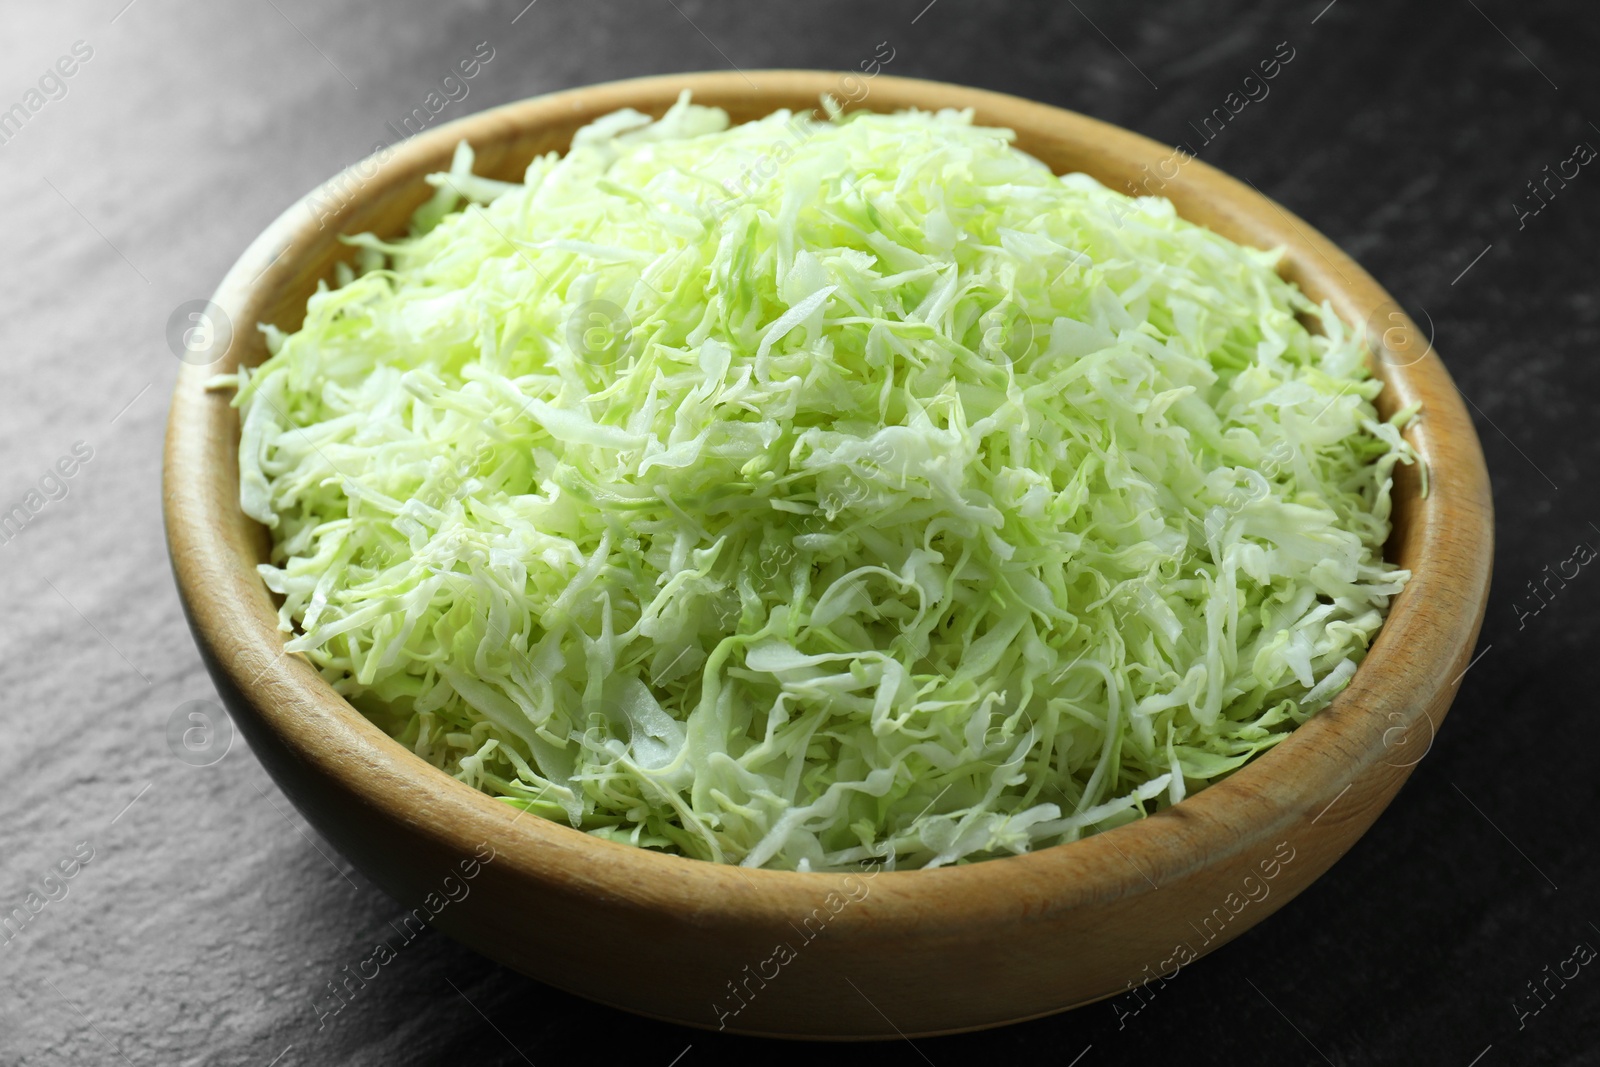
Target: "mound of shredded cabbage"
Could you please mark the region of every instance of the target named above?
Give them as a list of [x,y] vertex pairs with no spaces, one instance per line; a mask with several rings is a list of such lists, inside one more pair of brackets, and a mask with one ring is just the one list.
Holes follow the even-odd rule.
[[1344,687],[1409,573],[1384,564],[1393,464],[1415,459],[1399,432],[1414,412],[1379,421],[1361,339],[1275,274],[1276,253],[1247,249],[1179,219],[1165,199],[1128,199],[1077,173],[1060,178],[965,113],[776,115],[742,126],[685,98],[658,121],[624,110],[582,129],[567,155],[536,158],[521,185],[475,177],[465,144],[404,239],[353,238],[361,259],[311,298],[297,333],[266,328],[272,359],[236,377],[243,510],[272,529],[273,564],[261,566],[289,642],[374,721],[429,762],[513,805],[613,840],[728,863],[806,870],[858,864],[927,868],[1064,843],[1170,805],[1276,743]]

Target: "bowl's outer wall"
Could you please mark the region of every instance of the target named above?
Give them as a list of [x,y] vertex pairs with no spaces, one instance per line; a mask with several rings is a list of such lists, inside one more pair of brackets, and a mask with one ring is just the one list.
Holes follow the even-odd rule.
[[622,105],[659,115],[684,87],[743,122],[782,107],[808,109],[837,82],[835,73],[756,71],[757,91],[735,74],[681,75],[622,82],[543,97],[472,116],[385,150],[286,211],[244,254],[213,297],[236,324],[234,345],[219,367],[185,367],[173,396],[164,481],[169,544],[184,607],[218,691],[253,750],[300,811],[360,869],[409,908],[423,907],[435,926],[506,965],[593,999],[692,1025],[788,1036],[889,1037],[975,1028],[1047,1013],[1128,990],[1238,936],[1293,897],[1349,849],[1387,804],[1429,746],[1469,659],[1487,596],[1493,524],[1486,471],[1473,427],[1436,353],[1368,275],[1304,222],[1219,172],[1147,139],[1069,112],[981,90],[881,76],[873,81],[872,109],[973,107],[977,122],[1016,129],[1019,145],[1061,172],[1083,169],[1115,189],[1161,176],[1149,189],[1171,199],[1183,215],[1248,245],[1286,248],[1283,273],[1350,322],[1406,323],[1375,370],[1387,381],[1380,411],[1420,400],[1426,413],[1406,434],[1429,465],[1431,492],[1424,499],[1414,467],[1398,471],[1391,558],[1415,571],[1361,669],[1336,702],[1241,772],[1155,817],[1070,845],[954,869],[858,875],[750,871],[629,849],[508,809],[430,767],[384,735],[332,691],[301,657],[284,655],[273,603],[253,568],[267,549],[266,533],[237,509],[237,422],[226,395],[203,390],[209,375],[266,357],[253,322],[297,327],[308,295],[350,251],[338,233],[400,231],[461,138],[475,146],[478,173],[515,180],[535,153],[563,150],[575,129]]

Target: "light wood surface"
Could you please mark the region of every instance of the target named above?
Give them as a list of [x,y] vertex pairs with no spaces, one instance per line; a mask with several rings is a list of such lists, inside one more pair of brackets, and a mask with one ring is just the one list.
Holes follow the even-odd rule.
[[[253,569],[267,549],[266,533],[237,507],[237,419],[226,394],[203,391],[209,376],[266,357],[255,321],[295,328],[314,285],[350,254],[337,233],[400,231],[461,138],[475,146],[478,173],[516,181],[534,153],[564,149],[575,129],[623,105],[659,115],[684,87],[743,122],[782,107],[810,108],[840,77],[829,72],[768,71],[735,73],[677,75],[614,83],[547,96],[471,116],[401,144],[331,216],[304,201],[291,207],[248,248],[213,296],[236,325],[232,351],[215,367],[184,367],[171,402],[163,496],[169,545],[185,611],[220,694],[260,760],[304,815],[356,865],[408,907],[423,905],[469,857],[487,855],[464,898],[439,909],[433,924],[483,953],[554,985],[634,1011],[698,1026],[786,1036],[888,1038],[999,1025],[1111,996],[1184,960],[1183,944],[1201,955],[1256,925],[1330,867],[1382,812],[1431,742],[1467,666],[1488,594],[1493,525],[1486,469],[1471,422],[1438,356],[1415,329],[1377,369],[1387,382],[1380,410],[1420,400],[1425,414],[1406,434],[1429,465],[1430,494],[1421,497],[1416,469],[1400,469],[1389,558],[1415,572],[1364,663],[1336,701],[1263,757],[1165,813],[1080,842],[965,867],[861,876],[750,871],[629,848],[511,810],[429,766],[372,726],[298,657],[283,654],[273,601]],[[1357,324],[1392,302],[1370,276],[1301,219],[1196,159],[1160,189],[1185,217],[1251,246],[1286,248],[1284,274]],[[1117,189],[1172,156],[1170,147],[1070,112],[978,89],[878,76],[863,107],[974,108],[977,122],[1014,128],[1019,145],[1060,172],[1084,170]]]

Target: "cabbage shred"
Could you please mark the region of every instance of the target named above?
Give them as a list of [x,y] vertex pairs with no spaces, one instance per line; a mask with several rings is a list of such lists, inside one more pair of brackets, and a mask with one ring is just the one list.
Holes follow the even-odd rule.
[[1179,219],[1165,199],[1121,197],[1080,173],[1059,177],[965,113],[777,115],[740,126],[684,97],[660,120],[623,110],[580,131],[567,155],[536,158],[521,185],[475,177],[465,144],[403,239],[358,236],[359,263],[313,295],[297,332],[267,330],[271,359],[236,376],[243,510],[272,529],[272,564],[261,566],[289,643],[371,719],[428,762],[509,803],[608,839],[715,861],[800,870],[944,865],[1064,843],[1171,805],[1279,741],[1344,687],[1409,574],[1385,564],[1393,465],[1416,458],[1400,433],[1411,412],[1380,422],[1362,340],[1274,272],[1278,253],[1248,249]]

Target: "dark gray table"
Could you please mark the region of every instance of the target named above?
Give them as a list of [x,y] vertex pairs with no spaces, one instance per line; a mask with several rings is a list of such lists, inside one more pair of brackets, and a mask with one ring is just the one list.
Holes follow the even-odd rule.
[[[1600,148],[1596,17],[1581,6],[1482,0],[1440,3],[1193,4],[1152,12],[1133,4],[818,3],[715,5],[687,0],[580,5],[572,0],[373,4],[272,0],[24,5],[13,0],[2,15],[0,109],[23,104],[27,122],[0,112],[0,456],[0,513],[38,493],[29,523],[0,546],[0,915],[45,889],[52,896],[15,937],[0,928],[0,1064],[313,1064],[622,1062],[682,1066],[801,1053],[857,1062],[1106,1064],[1145,1062],[1505,1065],[1599,1063],[1600,966],[1550,981],[1582,941],[1600,948],[1592,805],[1597,799],[1595,692],[1599,578],[1587,568],[1537,601],[1528,590],[1600,533],[1591,479],[1600,462],[1600,297],[1595,288],[1600,173],[1588,166],[1537,201],[1529,190],[1585,142]],[[439,120],[525,96],[620,76],[735,65],[853,68],[886,39],[896,51],[889,72],[971,83],[1074,108],[1191,148],[1292,207],[1359,258],[1424,323],[1473,406],[1494,476],[1500,527],[1499,574],[1478,659],[1446,728],[1393,808],[1337,867],[1283,913],[1177,978],[1122,1027],[1108,1005],[982,1035],[806,1050],[674,1028],[597,1007],[504,971],[434,933],[413,944],[337,1016],[317,1021],[328,981],[367,952],[401,910],[317,840],[240,743],[216,765],[191,768],[173,757],[164,730],[180,704],[214,697],[178,611],[158,513],[159,443],[175,363],[163,335],[176,305],[207,294],[245,244],[290,201],[362,154],[482,41],[495,55]],[[1282,41],[1293,54],[1269,88],[1205,141],[1197,128]]]

